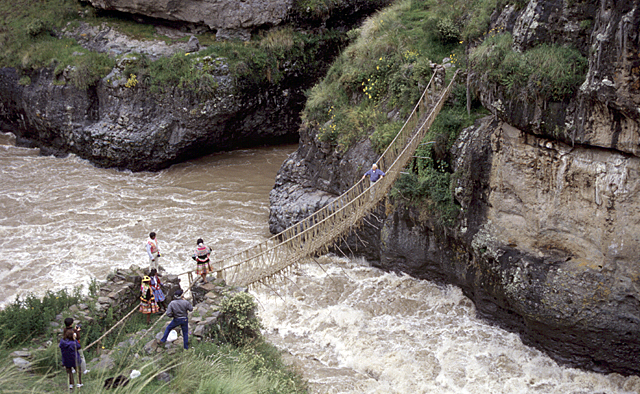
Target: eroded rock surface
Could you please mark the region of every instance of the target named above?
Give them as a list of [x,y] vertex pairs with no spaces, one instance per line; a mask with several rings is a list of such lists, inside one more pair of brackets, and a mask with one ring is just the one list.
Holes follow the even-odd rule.
[[[540,348],[562,363],[598,371],[640,375],[640,267],[638,260],[640,237],[640,159],[638,154],[640,133],[640,57],[640,1],[620,3],[605,0],[588,2],[533,1],[520,12],[511,7],[496,11],[494,21],[513,33],[515,49],[525,49],[543,42],[570,44],[585,52],[590,67],[579,92],[564,102],[543,101],[536,97],[511,97],[495,85],[477,84],[483,104],[495,114],[461,133],[451,153],[457,180],[451,189],[462,210],[455,224],[447,227],[437,224],[425,207],[389,200],[385,210],[376,213],[383,225],[365,226],[353,243],[368,242],[367,253],[373,264],[387,270],[405,272],[417,277],[458,285],[474,302],[480,315],[520,334],[526,343]],[[313,206],[313,189],[334,194],[346,190],[320,182],[322,170],[335,176],[331,185],[346,185],[358,178],[372,152],[363,151],[351,160],[362,167],[345,168],[314,137],[314,131],[301,131],[301,147],[282,168],[271,196],[272,214],[296,222],[296,215],[282,216],[291,202],[280,193],[285,190],[307,190],[303,206]]]
[[89,0],[94,7],[106,10],[115,10],[127,13],[137,14],[160,19],[184,22],[200,25],[205,25],[211,29],[219,32],[226,38],[237,38],[245,40],[250,39],[250,30],[257,27],[279,25],[285,18],[293,3],[292,0],[267,1],[263,0],[239,1],[223,1],[189,0],[185,1],[147,0],[133,2],[122,0]]

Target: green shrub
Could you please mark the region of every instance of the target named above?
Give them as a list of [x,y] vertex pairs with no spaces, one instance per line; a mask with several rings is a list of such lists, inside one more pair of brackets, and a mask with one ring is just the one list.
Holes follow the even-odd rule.
[[584,79],[588,65],[587,59],[583,57],[577,49],[553,44],[542,44],[521,53],[512,50],[512,37],[510,33],[503,33],[495,36],[490,36],[477,48],[471,54],[471,58],[477,71],[485,76],[491,82],[496,83],[506,88],[507,93],[513,96],[526,97],[530,100],[539,97],[545,100],[561,101],[571,97]]
[[20,78],[18,83],[23,86],[27,86],[31,84],[31,79],[30,77],[25,75]]
[[439,168],[426,167],[422,170],[420,176],[414,173],[403,174],[399,177],[390,193],[391,197],[398,199],[405,199],[412,203],[418,203],[429,211],[440,225],[452,225],[457,217],[459,210],[459,206],[455,201],[450,190],[451,175],[446,169],[447,165],[443,162],[439,162],[437,166]]
[[460,37],[460,29],[450,18],[446,17],[438,21],[437,26],[436,25],[439,39],[444,43],[454,43],[459,41]]
[[37,18],[36,18],[26,25],[26,32],[29,36],[34,37],[35,37],[47,31],[47,27],[45,23],[41,20]]
[[9,304],[2,310],[0,310],[0,342],[8,346],[14,346],[35,337],[47,333],[50,328],[50,322],[54,320],[55,316],[72,305],[77,303],[80,298],[80,288],[76,288],[72,294],[68,293],[65,289],[55,292],[51,291],[47,291],[42,299],[32,294],[29,294],[23,297],[17,296],[14,302]]
[[403,122],[398,121],[398,122],[385,123],[378,126],[375,131],[370,137],[371,142],[374,149],[378,154],[382,154],[396,136],[403,126]]
[[256,304],[254,298],[246,292],[236,293],[233,297],[227,297],[221,302],[220,309],[221,314],[218,319],[219,322],[217,330],[213,332],[212,336],[219,341],[229,343],[239,347],[247,345],[260,337],[261,324],[255,315]]

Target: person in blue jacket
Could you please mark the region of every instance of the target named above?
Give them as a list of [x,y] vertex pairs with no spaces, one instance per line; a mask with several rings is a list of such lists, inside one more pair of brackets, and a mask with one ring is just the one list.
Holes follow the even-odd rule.
[[375,163],[371,166],[373,167],[365,173],[362,178],[363,180],[366,176],[370,176],[370,181],[372,184],[376,182],[380,178],[384,177],[386,175],[382,170],[378,169],[377,165]]
[[[66,369],[69,379],[69,389],[73,391],[74,385],[73,369],[80,371],[79,367],[81,363],[80,354],[79,355],[80,344],[73,336],[73,330],[65,330],[64,335],[59,344],[62,356],[62,364]],[[82,373],[78,373],[78,382],[76,386],[78,388],[82,387]]]

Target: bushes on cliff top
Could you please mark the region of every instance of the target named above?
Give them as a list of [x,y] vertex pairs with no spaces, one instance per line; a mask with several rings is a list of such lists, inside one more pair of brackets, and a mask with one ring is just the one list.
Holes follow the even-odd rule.
[[561,101],[573,95],[583,80],[587,70],[588,64],[587,59],[576,49],[553,44],[542,44],[523,52],[517,52],[512,49],[512,37],[510,33],[503,33],[487,37],[484,42],[471,52],[471,59],[475,69],[489,81],[502,86],[510,96],[517,97],[540,98],[546,101]]
[[[392,138],[390,131],[398,129],[396,123],[403,122],[424,90],[432,73],[430,63],[440,63],[446,57],[459,59],[457,66],[464,67],[465,40],[472,40],[483,36],[489,28],[490,14],[498,7],[516,1],[492,0],[402,0],[368,18],[362,26],[348,34],[355,39],[343,52],[331,67],[325,78],[308,92],[308,100],[303,113],[303,121],[312,127],[317,127],[319,140],[331,143],[344,151],[356,141],[370,134],[375,151],[381,153]],[[372,122],[363,122],[357,114],[368,113]]]
[[78,13],[86,7],[74,0],[23,1],[18,8],[15,2],[4,0],[0,0],[0,12],[3,16],[0,26],[0,66],[16,67],[26,72],[45,67],[55,68],[57,76],[65,72],[65,77],[79,89],[85,89],[96,82],[110,71],[114,63],[106,54],[100,54],[87,51],[71,39],[56,37],[55,31],[59,31],[69,22],[78,18]]

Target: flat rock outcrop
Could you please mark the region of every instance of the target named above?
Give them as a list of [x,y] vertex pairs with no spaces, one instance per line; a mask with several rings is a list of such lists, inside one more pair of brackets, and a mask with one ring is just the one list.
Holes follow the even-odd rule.
[[115,10],[127,13],[143,15],[149,17],[198,25],[205,25],[209,28],[218,32],[224,38],[233,38],[245,40],[249,40],[251,29],[263,26],[272,26],[279,25],[286,17],[293,4],[292,0],[267,1],[263,0],[237,1],[229,1],[225,0],[217,1],[188,0],[178,1],[154,0],[145,0],[132,2],[123,0],[89,0],[94,7],[106,10]]

